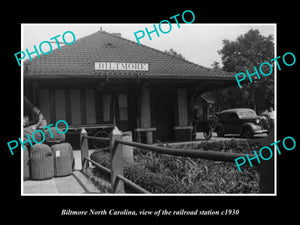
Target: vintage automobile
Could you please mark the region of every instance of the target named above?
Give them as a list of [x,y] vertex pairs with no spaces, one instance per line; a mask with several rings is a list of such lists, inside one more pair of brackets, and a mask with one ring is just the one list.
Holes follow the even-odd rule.
[[215,125],[217,120],[211,111],[212,105],[214,104],[214,100],[213,100],[209,98],[204,94],[202,94],[196,99],[194,103],[193,120],[192,122],[193,126],[193,140],[195,140],[197,131],[198,132],[203,132],[203,135],[206,140],[209,140],[212,136]]
[[269,128],[267,119],[263,116],[258,116],[254,110],[247,108],[236,108],[234,109],[230,109],[222,111],[216,115],[218,119],[215,129],[216,132],[219,137],[223,137],[226,134],[239,134],[243,137],[248,138],[252,138],[256,134],[267,133],[269,132]]

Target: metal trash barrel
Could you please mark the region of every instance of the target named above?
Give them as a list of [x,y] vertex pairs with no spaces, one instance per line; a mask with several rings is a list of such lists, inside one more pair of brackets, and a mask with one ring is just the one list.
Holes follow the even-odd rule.
[[48,145],[44,144],[34,144],[30,149],[31,154],[30,161],[29,166],[30,164],[30,171],[31,179],[34,180],[40,180],[49,179],[53,178],[54,174],[53,154],[51,149]]
[[30,179],[29,164],[29,154],[27,146],[24,146],[25,150],[24,148],[23,155],[23,180],[28,180]]
[[53,153],[54,161],[54,176],[57,177],[70,175],[73,173],[74,163],[73,149],[71,145],[68,143],[59,143],[61,144],[56,144],[51,146],[51,149]]

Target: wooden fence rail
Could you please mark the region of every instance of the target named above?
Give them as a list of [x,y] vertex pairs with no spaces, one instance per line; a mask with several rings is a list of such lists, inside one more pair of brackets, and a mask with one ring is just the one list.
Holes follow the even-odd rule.
[[[143,188],[134,183],[123,176],[119,175],[118,174],[117,179],[123,180],[122,181],[125,183],[130,186],[135,190],[140,193],[151,193],[149,192]],[[111,174],[111,170],[94,161],[89,158],[84,157],[86,158],[83,159],[91,163],[97,167],[101,170],[109,174]],[[84,167],[85,169],[86,167],[86,162]]]
[[[124,167],[123,164],[123,150],[122,145],[132,146],[137,148],[147,150],[161,154],[164,154],[176,156],[188,157],[205,159],[217,161],[234,162],[235,159],[239,157],[245,157],[247,154],[235,153],[231,153],[201,150],[185,149],[181,150],[177,149],[157,146],[140,143],[129,141],[122,140],[122,132],[115,127],[112,132],[111,138],[107,138],[97,137],[88,136],[86,131],[82,129],[80,137],[82,162],[82,170],[84,171],[88,162],[93,164],[102,170],[110,174],[111,189],[112,193],[124,193],[124,183],[128,185],[132,188],[140,193],[151,193],[124,177],[123,172]],[[109,169],[90,159],[88,155],[88,139],[93,139],[105,141],[110,141],[110,158],[111,168]],[[264,193],[269,192],[266,190],[259,190]],[[265,180],[260,180],[260,182],[270,182]],[[247,155],[251,158],[255,155]],[[252,164],[257,165],[256,160]]]
[[[124,141],[124,140],[119,139],[115,141],[117,142],[117,143],[126,145],[139,148],[142,149],[147,150],[161,154],[165,154],[169,155],[186,157],[197,158],[212,160],[217,161],[236,162],[234,161],[237,157],[241,157],[245,156],[245,154],[239,153],[232,153],[220,152],[208,150],[203,150],[185,149],[183,150],[170,148],[151,145],[149,145],[141,143]],[[249,157],[253,157],[255,156],[250,154]],[[257,162],[253,162],[254,165]]]

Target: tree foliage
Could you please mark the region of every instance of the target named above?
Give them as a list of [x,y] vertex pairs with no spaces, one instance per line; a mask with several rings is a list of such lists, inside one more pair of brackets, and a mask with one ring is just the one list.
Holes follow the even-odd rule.
[[185,59],[181,54],[176,52],[176,51],[171,48],[169,51],[166,51],[165,49],[165,53],[167,53],[176,57],[183,59]]
[[[261,35],[259,31],[251,29],[246,33],[238,37],[235,41],[223,40],[223,48],[217,52],[221,55],[221,58],[223,66],[221,68],[217,62],[212,63],[212,68],[219,69],[229,72],[234,72],[238,73],[242,72],[246,73],[247,69],[250,74],[255,72],[254,67],[258,69],[261,63],[266,62],[270,62],[270,60],[274,58],[274,49],[273,36],[271,35],[266,37]],[[238,85],[223,90],[219,90],[211,94],[216,98],[216,106],[220,109],[239,107],[248,107],[256,109],[258,111],[262,111],[267,107],[273,105],[274,99],[274,69],[273,73],[267,77],[261,76],[261,79],[256,81],[255,83],[249,83],[243,86],[243,88],[238,88]],[[265,73],[270,72],[266,70]]]
[[270,61],[270,59],[274,58],[274,46],[273,39],[272,35],[265,37],[260,34],[258,30],[250,29],[247,33],[238,37],[236,41],[223,40],[223,48],[217,52],[221,55],[223,66],[223,70],[230,72],[240,72],[255,67],[253,66],[259,67],[260,64],[266,61]]

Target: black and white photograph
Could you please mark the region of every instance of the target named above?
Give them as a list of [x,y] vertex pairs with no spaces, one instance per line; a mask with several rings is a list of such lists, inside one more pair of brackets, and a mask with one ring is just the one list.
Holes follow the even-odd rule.
[[[276,140],[276,81],[278,66],[283,70],[287,66],[292,66],[294,53],[287,53],[276,60],[276,23],[249,23],[207,24],[191,23],[186,12],[186,20],[176,23],[165,20],[158,24],[41,24],[21,24],[22,50],[15,55],[16,65],[20,64],[22,75],[22,142],[19,146],[23,148],[21,160],[21,192],[23,196],[80,196],[109,195],[148,196],[158,195],[209,196],[276,196],[276,155],[272,145]],[[284,140],[287,148],[291,148],[293,140]],[[16,143],[11,142],[10,151],[15,152]]]
[[296,5],[289,2],[238,2],[197,2],[197,6],[182,6],[177,3],[127,2],[108,4],[87,1],[83,2],[25,2],[3,7],[1,37],[2,48],[1,129],[1,192],[4,206],[1,212],[5,221],[12,223],[19,222],[21,218],[32,224],[51,223],[84,224],[88,223],[107,224],[171,224],[175,222],[180,224],[217,223],[227,224],[242,223],[247,221],[262,224],[269,224],[279,220],[294,221],[298,216],[297,195],[298,152],[296,143],[298,134],[297,81],[297,19]]

